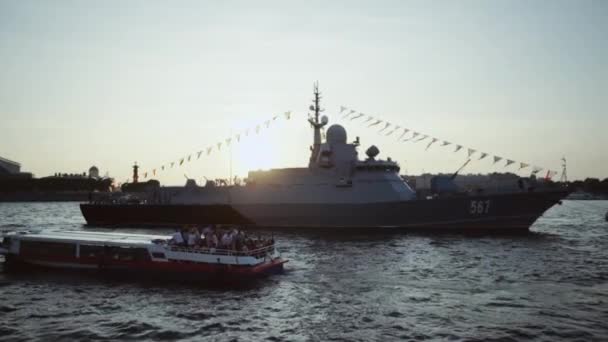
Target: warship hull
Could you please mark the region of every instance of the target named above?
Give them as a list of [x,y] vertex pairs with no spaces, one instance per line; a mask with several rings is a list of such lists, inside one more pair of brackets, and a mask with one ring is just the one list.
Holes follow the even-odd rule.
[[528,192],[504,194],[454,197],[378,203],[344,204],[277,204],[181,205],[177,204],[155,205],[81,204],[81,211],[89,225],[138,226],[163,226],[193,224],[234,224],[270,228],[308,228],[312,229],[329,228],[365,229],[376,228],[400,228],[424,231],[474,231],[505,232],[526,231],[547,210],[567,196],[568,191],[551,191],[549,192]]

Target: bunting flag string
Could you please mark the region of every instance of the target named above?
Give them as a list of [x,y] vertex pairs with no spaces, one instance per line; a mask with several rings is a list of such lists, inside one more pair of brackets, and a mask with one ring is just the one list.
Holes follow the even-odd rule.
[[[218,151],[221,151],[222,145],[229,146],[234,142],[240,142],[242,136],[249,136],[250,127],[246,129],[227,138],[223,142],[219,141],[214,145],[210,145],[204,149],[194,153],[189,154],[174,161],[162,165],[158,168],[156,168],[142,172],[145,179],[150,174],[156,176],[158,171],[165,171],[165,168],[172,168],[175,166],[181,166],[187,162],[191,162],[194,155],[196,155],[196,159],[200,159],[202,154],[210,155],[216,146]],[[278,119],[284,116],[285,120],[290,120],[292,113],[290,110],[281,114],[277,114],[271,117],[271,119],[266,120],[262,123],[255,126],[256,135],[259,133],[264,124],[267,128]],[[344,107],[343,112],[349,108]],[[356,111],[352,110],[350,111],[353,113]]]
[[[431,137],[431,141],[426,145],[425,151],[438,141],[442,141],[440,147],[451,145],[455,145],[454,153],[459,152],[461,149],[466,148],[469,160],[474,154],[479,153],[478,161],[485,159],[489,156],[493,157],[493,165],[504,159],[506,163],[504,166],[505,168],[515,163],[519,163],[520,167],[519,170],[526,168],[531,165],[531,164],[503,158],[503,157],[491,154],[487,152],[481,152],[476,149],[471,148],[427,135],[410,129],[411,128],[403,128],[399,125],[395,125],[381,119],[359,112],[359,114],[351,117],[351,121],[359,118],[365,115],[366,119],[362,121],[368,128],[380,125],[382,122],[384,125],[381,129],[376,132],[380,133],[384,133],[385,137],[391,135],[400,130],[402,130],[397,140],[401,142],[407,142],[411,141],[413,144]],[[543,167],[533,166],[532,173],[535,174],[545,169]],[[346,112],[349,108],[341,105],[340,109],[340,113]],[[351,108],[349,113],[342,117],[346,117],[357,112]],[[412,135],[408,138],[405,136],[411,131]],[[552,176],[549,172],[548,168],[548,176]],[[389,129],[392,125],[393,129]]]
[[354,113],[356,113],[356,111],[354,110],[350,110],[348,113],[343,116],[343,118],[347,118],[349,116]]

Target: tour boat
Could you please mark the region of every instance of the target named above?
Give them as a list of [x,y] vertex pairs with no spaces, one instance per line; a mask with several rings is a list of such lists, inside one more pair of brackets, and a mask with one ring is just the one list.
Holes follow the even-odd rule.
[[0,254],[4,255],[8,269],[43,268],[115,271],[121,271],[127,274],[142,273],[164,277],[174,275],[187,279],[203,279],[251,278],[281,272],[286,261],[280,255],[272,240],[262,247],[245,251],[199,247],[190,247],[174,244],[169,236],[104,232],[70,231],[44,231],[42,232],[16,232],[5,235],[0,248]]

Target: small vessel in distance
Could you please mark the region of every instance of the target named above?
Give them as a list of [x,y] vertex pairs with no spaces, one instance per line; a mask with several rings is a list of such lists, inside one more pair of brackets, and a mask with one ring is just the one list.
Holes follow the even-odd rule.
[[525,231],[547,210],[566,196],[569,190],[558,186],[547,188],[527,186],[521,179],[519,187],[502,191],[489,190],[470,193],[458,190],[451,182],[450,178],[438,179],[432,193],[424,194],[413,190],[399,174],[400,166],[390,158],[378,159],[379,149],[373,145],[366,150],[366,158],[361,161],[357,150],[361,142],[357,139],[349,144],[345,128],[336,124],[329,126],[323,142],[321,131],[328,123],[327,116],[321,116],[320,93],[315,85],[313,115],[307,120],[315,132],[308,167],[276,169],[249,172],[245,185],[219,186],[212,181],[201,187],[190,179],[184,187],[156,187],[141,195],[137,201],[110,201],[80,204],[80,208],[88,225],[140,225],[153,226],[214,223],[237,224],[275,228],[342,228],[351,229],[404,228],[425,231],[465,231],[502,232]]
[[123,272],[120,274],[141,274],[160,278],[175,277],[187,280],[205,279],[209,280],[246,279],[281,272],[286,261],[280,257],[273,241],[259,248],[244,251],[186,246],[173,244],[170,236],[77,231],[53,231],[36,233],[21,232],[5,235],[0,248],[0,254],[4,255],[9,269],[52,268],[58,269],[95,270],[114,272]]

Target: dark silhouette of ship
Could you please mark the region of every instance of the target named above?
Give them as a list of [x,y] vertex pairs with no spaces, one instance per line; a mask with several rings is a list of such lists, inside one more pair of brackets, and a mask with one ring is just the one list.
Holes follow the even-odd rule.
[[[390,159],[378,159],[379,149],[373,145],[366,150],[366,159],[358,159],[359,138],[349,144],[345,128],[335,124],[328,127],[325,142],[320,131],[329,123],[326,116],[321,116],[320,95],[315,85],[315,99],[311,109],[315,114],[308,120],[314,131],[314,138],[308,167],[249,172],[245,185],[219,186],[213,181],[199,187],[192,179],[183,187],[168,187],[150,186],[136,196],[132,194],[129,200],[120,199],[97,203],[80,204],[82,212],[89,225],[144,225],[155,226],[216,223],[283,228],[402,228],[424,230],[504,232],[525,231],[548,209],[562,200],[570,191],[560,186],[541,186],[528,179],[519,179],[515,187],[472,192],[461,191],[453,182],[457,172],[450,177],[438,177],[432,181],[431,192],[416,192],[399,176],[400,166]],[[135,168],[134,180],[138,176]]]

